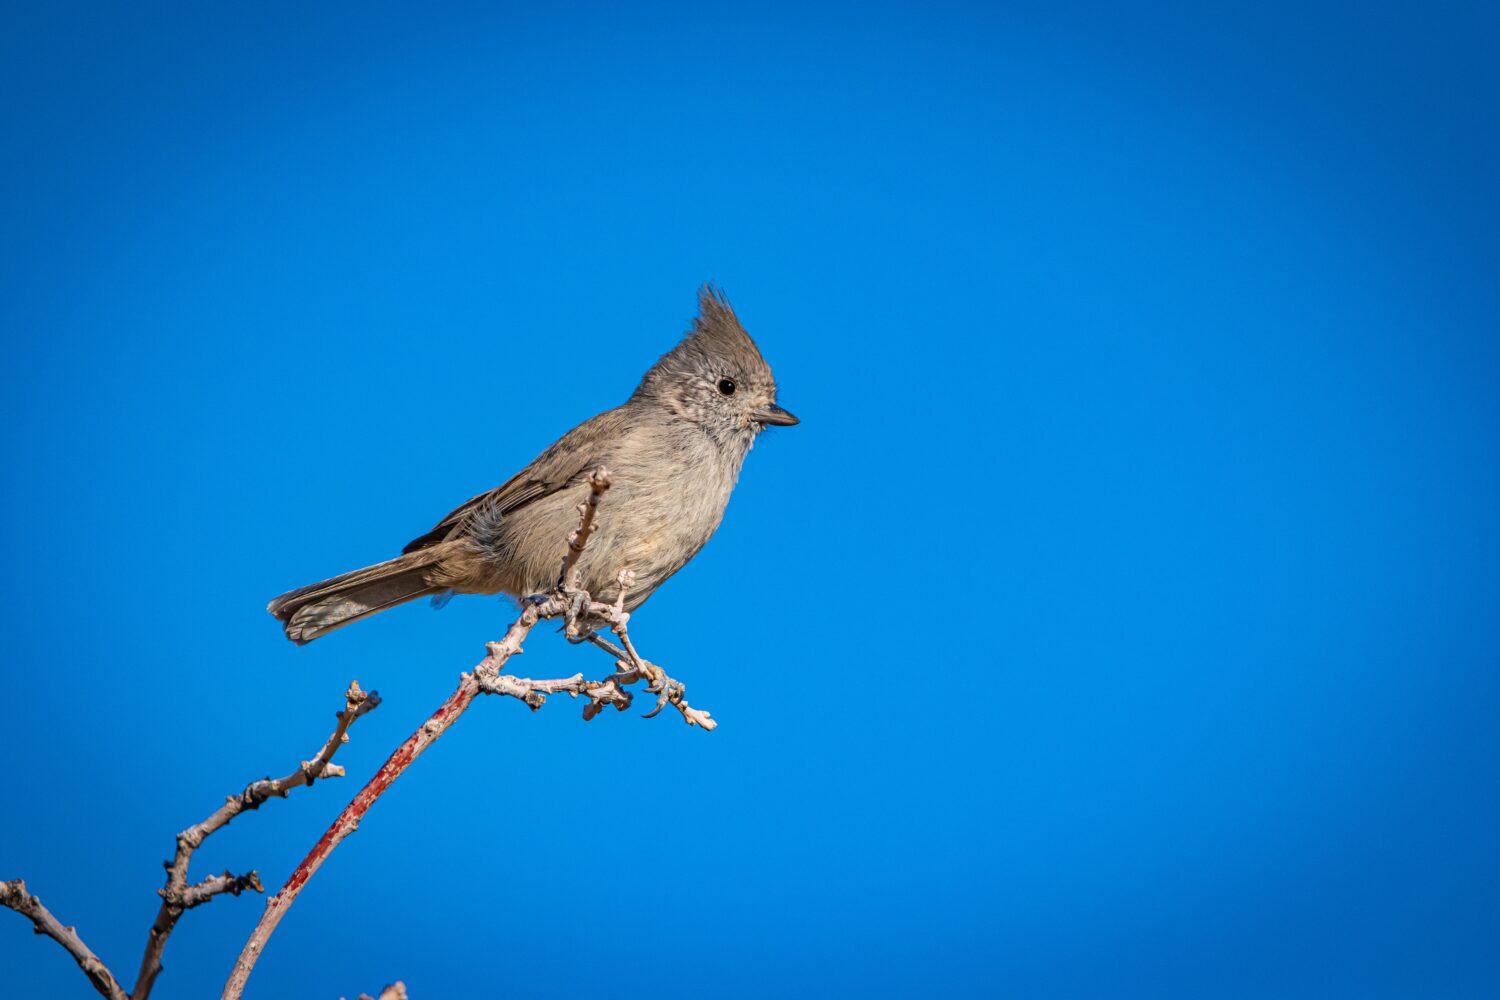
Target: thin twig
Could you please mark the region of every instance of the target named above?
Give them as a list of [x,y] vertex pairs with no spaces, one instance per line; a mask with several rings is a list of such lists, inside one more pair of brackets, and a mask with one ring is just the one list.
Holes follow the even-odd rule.
[[194,884],[187,883],[189,865],[195,850],[211,835],[244,811],[253,810],[272,797],[285,797],[291,790],[322,778],[343,776],[343,768],[330,762],[333,756],[348,740],[347,731],[354,721],[380,704],[379,693],[362,691],[355,680],[347,690],[345,708],[338,713],[336,729],[316,754],[285,778],[254,781],[201,822],[177,834],[175,858],[164,863],[168,873],[165,887],[157,892],[163,900],[151,929],[134,990],[127,994],[101,960],[85,946],[73,928],[61,925],[20,880],[0,883],[0,903],[32,919],[36,931],[54,938],[72,955],[100,993],[117,1000],[146,1000],[162,968],[162,958],[168,938],[182,914],[223,894],[238,895],[247,890],[264,892],[258,873],[211,875]]
[[579,577],[578,562],[591,536],[596,529],[595,515],[600,498],[613,482],[606,467],[600,466],[591,471],[589,481],[591,491],[577,507],[580,517],[579,526],[569,536],[557,587],[560,591],[571,594],[579,589]]
[[35,933],[46,935],[59,943],[74,959],[100,994],[113,1000],[128,1000],[128,996],[105,965],[84,943],[74,927],[62,925],[35,895],[29,895],[24,880],[0,881],[0,904],[16,911],[33,922]]
[[243,876],[212,876],[192,886],[187,883],[188,868],[194,851],[211,835],[246,810],[253,810],[272,797],[286,797],[292,789],[310,784],[317,779],[343,776],[344,768],[330,763],[336,751],[348,741],[347,730],[357,719],[380,705],[379,692],[363,692],[356,679],[347,690],[345,708],[336,714],[336,728],[317,753],[286,777],[252,782],[240,794],[227,797],[225,804],[201,822],[177,834],[175,858],[164,863],[168,873],[165,887],[158,891],[163,900],[150,932],[131,1000],[147,1000],[162,967],[162,956],[168,939],[183,912],[225,892],[237,895],[246,888],[259,892],[265,891],[255,870]]
[[562,606],[549,602],[528,604],[500,642],[490,644],[490,653],[474,672],[462,674],[459,686],[440,708],[395,751],[343,811],[292,874],[282,889],[266,901],[265,911],[238,958],[223,992],[225,998],[239,998],[257,960],[281,919],[309,880],[340,842],[357,829],[363,816],[386,789],[467,710],[480,689],[477,675],[488,661],[497,659],[500,663],[521,651],[521,643],[546,611],[548,618],[562,612]]
[[581,673],[561,680],[536,680],[505,675],[499,671],[503,664],[486,662],[477,672],[481,693],[514,697],[524,702],[534,710],[540,709],[549,694],[565,693],[573,697],[583,696],[589,700],[582,713],[586,721],[591,719],[605,707],[612,704],[621,712],[632,704],[632,694],[625,686],[641,680],[643,676],[633,671],[618,670],[614,675],[598,680],[586,680]]

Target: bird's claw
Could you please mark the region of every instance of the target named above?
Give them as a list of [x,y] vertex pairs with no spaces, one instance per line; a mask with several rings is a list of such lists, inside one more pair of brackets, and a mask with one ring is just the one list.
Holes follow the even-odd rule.
[[648,682],[645,691],[658,695],[655,707],[642,718],[652,718],[659,714],[668,704],[680,700],[685,694],[685,686],[674,680],[657,666],[641,661],[647,670]]

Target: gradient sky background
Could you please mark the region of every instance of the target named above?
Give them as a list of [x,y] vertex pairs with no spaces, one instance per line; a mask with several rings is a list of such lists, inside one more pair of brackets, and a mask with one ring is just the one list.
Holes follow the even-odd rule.
[[[574,423],[619,401],[688,325],[699,281],[721,282],[772,363],[801,426],[761,440],[715,540],[636,617],[636,636],[723,724],[712,735],[634,712],[582,724],[576,703],[482,702],[398,784],[311,883],[256,970],[249,996],[330,998],[406,979],[413,997],[508,996],[1482,997],[1500,993],[1499,481],[1500,281],[1500,18],[1484,5],[1046,4],[993,9],[797,5],[737,13],[690,6],[422,11],[371,4],[261,9],[8,5],[0,37],[4,266],[0,271],[0,451],[8,557],[0,613],[6,787],[0,817],[0,877],[19,877],[131,982],[175,835],[255,777],[288,771],[320,745],[351,677],[386,697],[340,758],[351,774],[241,819],[200,850],[193,874],[256,867],[276,886],[388,752],[440,702],[512,615],[494,598],[406,607],[298,650],[261,610],[281,590],[386,557],[460,501],[499,482]],[[172,940],[157,998],[216,996],[261,904],[241,897],[188,913]],[[0,975],[11,997],[91,996],[62,950],[0,913]],[[536,677],[609,666],[543,630],[517,668]]]

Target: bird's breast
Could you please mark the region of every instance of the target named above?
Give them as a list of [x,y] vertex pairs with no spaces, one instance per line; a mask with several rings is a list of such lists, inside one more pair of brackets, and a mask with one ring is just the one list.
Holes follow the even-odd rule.
[[702,548],[720,524],[739,471],[739,463],[728,458],[704,435],[693,430],[690,434],[664,433],[638,441],[615,456],[610,466],[615,483],[603,499],[599,514],[599,531],[586,554],[588,568],[595,572],[599,585],[611,584],[621,568],[634,572],[641,598],[688,562]]

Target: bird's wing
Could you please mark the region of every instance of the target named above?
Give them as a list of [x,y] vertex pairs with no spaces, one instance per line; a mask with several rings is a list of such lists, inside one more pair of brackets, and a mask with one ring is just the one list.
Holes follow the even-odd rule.
[[605,431],[620,424],[617,411],[610,411],[594,417],[570,431],[543,452],[525,468],[499,487],[473,497],[444,517],[432,530],[408,543],[402,551],[407,553],[431,546],[454,536],[473,512],[481,508],[493,509],[501,515],[510,514],[581,479],[603,460],[602,446],[613,436]]

